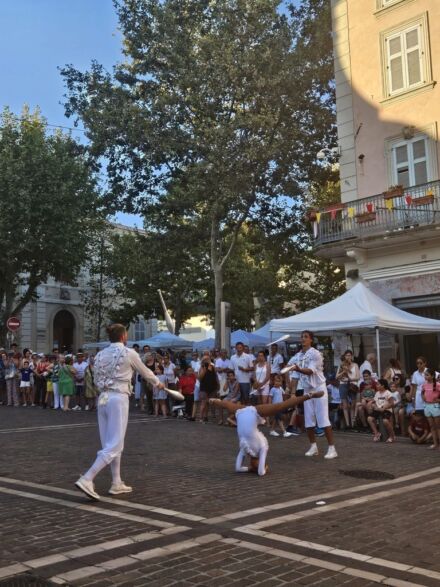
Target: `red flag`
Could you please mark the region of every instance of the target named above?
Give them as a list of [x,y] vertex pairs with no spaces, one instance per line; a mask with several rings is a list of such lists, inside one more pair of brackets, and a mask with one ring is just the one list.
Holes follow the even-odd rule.
[[412,201],[412,197],[411,195],[407,195],[406,197],[405,195],[405,199],[408,206],[411,205]]
[[369,213],[373,212],[373,204],[371,203],[367,203],[366,206],[367,210]]

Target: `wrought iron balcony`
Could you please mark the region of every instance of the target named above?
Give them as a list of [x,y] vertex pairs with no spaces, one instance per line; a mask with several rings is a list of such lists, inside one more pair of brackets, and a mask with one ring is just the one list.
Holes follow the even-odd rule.
[[440,224],[440,181],[437,181],[405,189],[400,194],[387,192],[378,195],[328,207],[318,212],[309,212],[309,219],[313,225],[315,247],[344,240],[353,240],[426,226]]

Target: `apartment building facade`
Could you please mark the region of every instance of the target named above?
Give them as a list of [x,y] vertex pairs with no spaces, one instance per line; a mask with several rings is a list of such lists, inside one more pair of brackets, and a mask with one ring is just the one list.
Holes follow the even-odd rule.
[[[427,317],[440,318],[440,164],[438,144],[438,126],[440,118],[440,42],[440,6],[438,0],[331,0],[332,10],[337,109],[337,120],[340,157],[341,203],[320,211],[314,223],[315,247],[317,253],[346,268],[348,288],[358,279],[365,281],[375,293],[402,309]],[[439,364],[439,335],[422,335],[396,338],[390,337],[382,341],[389,357],[398,355],[408,365],[416,354],[426,354],[431,364]]]

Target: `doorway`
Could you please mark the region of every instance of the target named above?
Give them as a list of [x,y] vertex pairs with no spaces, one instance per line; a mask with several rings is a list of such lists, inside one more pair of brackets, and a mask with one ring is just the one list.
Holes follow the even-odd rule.
[[61,310],[54,316],[53,329],[53,347],[57,347],[62,352],[73,352],[75,329],[75,318],[68,310]]

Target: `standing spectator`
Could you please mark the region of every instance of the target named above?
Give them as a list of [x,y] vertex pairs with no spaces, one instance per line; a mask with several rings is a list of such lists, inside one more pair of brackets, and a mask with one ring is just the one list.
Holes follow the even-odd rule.
[[6,387],[5,372],[7,360],[7,355],[3,350],[0,354],[0,405],[4,405],[6,402]]
[[328,397],[329,403],[329,415],[333,430],[337,428],[339,424],[339,415],[341,404],[341,400],[339,392],[339,383],[334,375],[329,379],[329,383],[327,386]]
[[47,379],[49,372],[50,363],[47,359],[46,355],[43,354],[39,356],[39,359],[34,370],[35,390],[35,398],[34,403],[44,408],[48,407],[47,406],[45,401],[47,390]]
[[415,411],[422,415],[424,414],[424,402],[422,396],[422,387],[425,382],[425,373],[427,366],[427,361],[425,357],[419,356],[416,360],[417,370],[412,374],[411,381],[411,392]]
[[350,428],[353,426],[356,406],[360,399],[358,396],[358,392],[354,391],[354,387],[357,387],[360,377],[359,366],[353,362],[353,354],[351,350],[347,350],[341,358],[341,364],[337,372],[336,377],[340,383],[339,389],[346,428]]
[[218,357],[215,361],[215,367],[217,374],[219,382],[219,394],[222,398],[225,394],[223,393],[225,384],[227,379],[227,373],[232,367],[232,363],[228,358],[226,349],[221,349]]
[[249,355],[253,363],[255,363],[256,359],[255,355],[253,353],[250,349],[249,345],[243,345],[243,349],[245,354]]
[[377,377],[376,366],[377,365],[376,356],[374,353],[368,353],[366,357],[366,360],[361,364],[359,368],[361,376],[365,369],[366,370],[370,371],[371,374],[374,379],[378,378]]
[[87,363],[84,359],[84,352],[78,351],[76,358],[76,362],[73,363],[73,368],[75,372],[75,387],[76,405],[72,409],[75,411],[79,411],[82,409],[84,401],[84,381],[85,371],[87,367]]
[[62,409],[62,399],[59,393],[59,380],[60,360],[60,356],[58,352],[54,358],[52,373],[52,382],[53,390],[54,404],[52,409]]
[[393,443],[395,440],[394,430],[392,424],[394,400],[390,391],[388,388],[388,382],[384,379],[380,379],[377,383],[377,390],[375,394],[372,406],[373,408],[373,413],[367,419],[373,433],[373,441],[378,442],[381,438],[381,434],[378,429],[377,422],[381,417],[388,434],[387,443]]
[[85,388],[84,392],[85,398],[86,403],[85,410],[94,410],[96,406],[96,398],[98,394],[98,390],[95,384],[94,375],[94,358],[90,357],[86,368],[84,374],[84,384]]
[[[293,409],[287,429],[287,431],[292,433],[293,435],[298,436],[304,431],[304,407],[303,403],[299,403]],[[304,390],[302,386],[302,380],[299,371],[291,370],[286,375],[289,379],[289,387],[290,393],[295,395],[297,397],[302,397],[304,394]],[[301,356],[301,348],[288,360],[288,366],[291,367],[294,365],[299,363]]]
[[[147,406],[147,413],[151,415],[154,413],[153,386],[150,382],[142,378],[141,391],[140,399],[139,401],[140,405],[140,409],[143,413],[145,410],[145,399]],[[155,354],[149,351],[147,351],[144,356],[143,362],[148,369],[154,374],[155,374],[157,364]],[[145,345],[144,347],[144,348],[149,345]]]
[[402,369],[400,363],[397,359],[391,358],[389,361],[389,365],[385,371],[383,377],[383,378],[387,380],[390,385],[392,381],[393,381],[395,376],[398,374],[399,378],[403,375],[402,373]]
[[[283,395],[284,391],[282,387],[283,379],[281,375],[275,375],[273,379],[273,385],[269,392],[270,396],[270,400],[269,403],[276,404],[281,404],[284,400]],[[279,434],[275,429],[276,425],[278,425],[282,433],[285,438],[292,436],[292,433],[287,432],[284,425],[283,418],[284,417],[282,412],[279,412],[273,417],[270,435],[278,438]]]
[[47,405],[50,409],[53,405],[53,385],[52,378],[53,366],[54,366],[52,357],[48,357],[48,366],[46,378],[46,392],[44,404],[47,408]]
[[[154,410],[154,415],[157,417],[159,414],[159,410],[164,417],[168,416],[167,406],[167,394],[164,388],[154,385],[153,388]],[[167,379],[164,373],[164,368],[162,364],[157,364],[155,373],[157,378],[161,384],[165,386]]]
[[19,406],[19,401],[17,391],[17,368],[16,364],[14,360],[14,354],[11,350],[8,354],[5,364],[5,376],[7,396],[7,406]]
[[242,342],[238,342],[236,345],[236,353],[231,358],[231,362],[238,382],[240,387],[241,401],[246,406],[249,402],[249,396],[251,388],[251,375],[254,370],[252,358],[248,355],[244,353],[244,346]]
[[403,390],[401,394],[401,407],[398,414],[400,431],[403,436],[408,436],[406,429],[406,419],[411,417],[414,412],[414,406],[411,389],[411,385],[406,385]]
[[259,398],[259,403],[269,403],[270,399],[270,390],[271,368],[269,361],[267,361],[264,351],[258,351],[255,367],[255,377],[253,386],[257,393]]
[[424,414],[428,421],[432,437],[433,444],[429,447],[436,450],[439,446],[440,424],[440,383],[436,381],[436,371],[427,367],[425,374],[425,382],[422,386],[422,398],[425,403]]
[[28,360],[24,360],[23,365],[20,369],[21,380],[20,383],[20,392],[22,396],[22,406],[25,407],[29,404],[31,406],[31,378],[32,370]]
[[199,370],[200,372],[201,363],[197,352],[192,352],[192,359],[190,363],[195,375],[197,379],[196,384],[194,390],[194,399],[192,416],[192,420],[195,421],[200,404],[200,382],[198,378]]
[[72,357],[60,355],[59,360],[60,365],[59,372],[58,390],[63,402],[63,411],[68,411],[71,397],[74,395],[75,389],[75,377],[76,373],[72,365]]
[[179,379],[179,389],[184,396],[185,400],[185,412],[186,418],[192,421],[194,420],[192,416],[194,400],[194,390],[197,378],[191,366],[188,366],[185,371],[183,375]]
[[278,351],[278,345],[275,343],[271,344],[269,357],[268,356],[268,361],[269,361],[272,378],[273,380],[274,375],[281,373],[281,370],[284,366],[284,359],[282,355]]
[[215,398],[219,387],[218,379],[214,364],[211,361],[209,353],[206,353],[202,358],[201,366],[198,377],[200,382],[200,399],[201,403],[200,418],[200,422],[208,422],[208,402],[210,398]]

